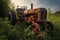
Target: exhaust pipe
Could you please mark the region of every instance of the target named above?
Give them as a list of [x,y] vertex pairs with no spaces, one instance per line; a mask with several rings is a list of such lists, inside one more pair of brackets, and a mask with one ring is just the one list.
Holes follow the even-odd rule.
[[31,3],[31,9],[33,9],[33,3]]

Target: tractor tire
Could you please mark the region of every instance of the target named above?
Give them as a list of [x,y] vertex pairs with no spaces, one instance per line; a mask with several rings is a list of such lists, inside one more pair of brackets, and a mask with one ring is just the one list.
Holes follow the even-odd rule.
[[16,19],[16,15],[14,11],[13,11],[9,14],[8,19],[9,20],[11,25],[15,25],[17,21]]
[[53,34],[54,26],[51,22],[48,21],[45,23],[40,22],[42,32],[41,33],[42,36],[41,37],[42,40],[50,40],[50,39]]
[[46,28],[50,34],[53,30],[54,28],[54,26],[51,22],[47,21],[46,24]]

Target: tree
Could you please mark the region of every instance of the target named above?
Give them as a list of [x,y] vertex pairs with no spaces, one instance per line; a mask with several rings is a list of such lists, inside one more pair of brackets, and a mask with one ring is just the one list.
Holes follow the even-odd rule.
[[5,18],[8,14],[8,13],[11,9],[11,0],[0,0],[0,17]]
[[60,14],[60,11],[56,11],[55,14]]

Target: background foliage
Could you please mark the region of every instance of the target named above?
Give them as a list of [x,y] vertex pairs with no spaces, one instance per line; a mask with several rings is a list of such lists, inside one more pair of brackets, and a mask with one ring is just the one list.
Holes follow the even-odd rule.
[[13,3],[12,5],[11,0],[0,0],[0,17],[5,18],[7,16],[8,16],[9,11],[13,9],[12,6],[13,8]]

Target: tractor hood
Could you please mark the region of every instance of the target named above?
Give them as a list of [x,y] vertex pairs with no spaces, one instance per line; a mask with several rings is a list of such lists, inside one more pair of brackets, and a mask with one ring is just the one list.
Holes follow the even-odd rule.
[[37,9],[32,9],[26,10],[25,9],[24,14],[32,14],[40,12],[40,8],[35,8]]

